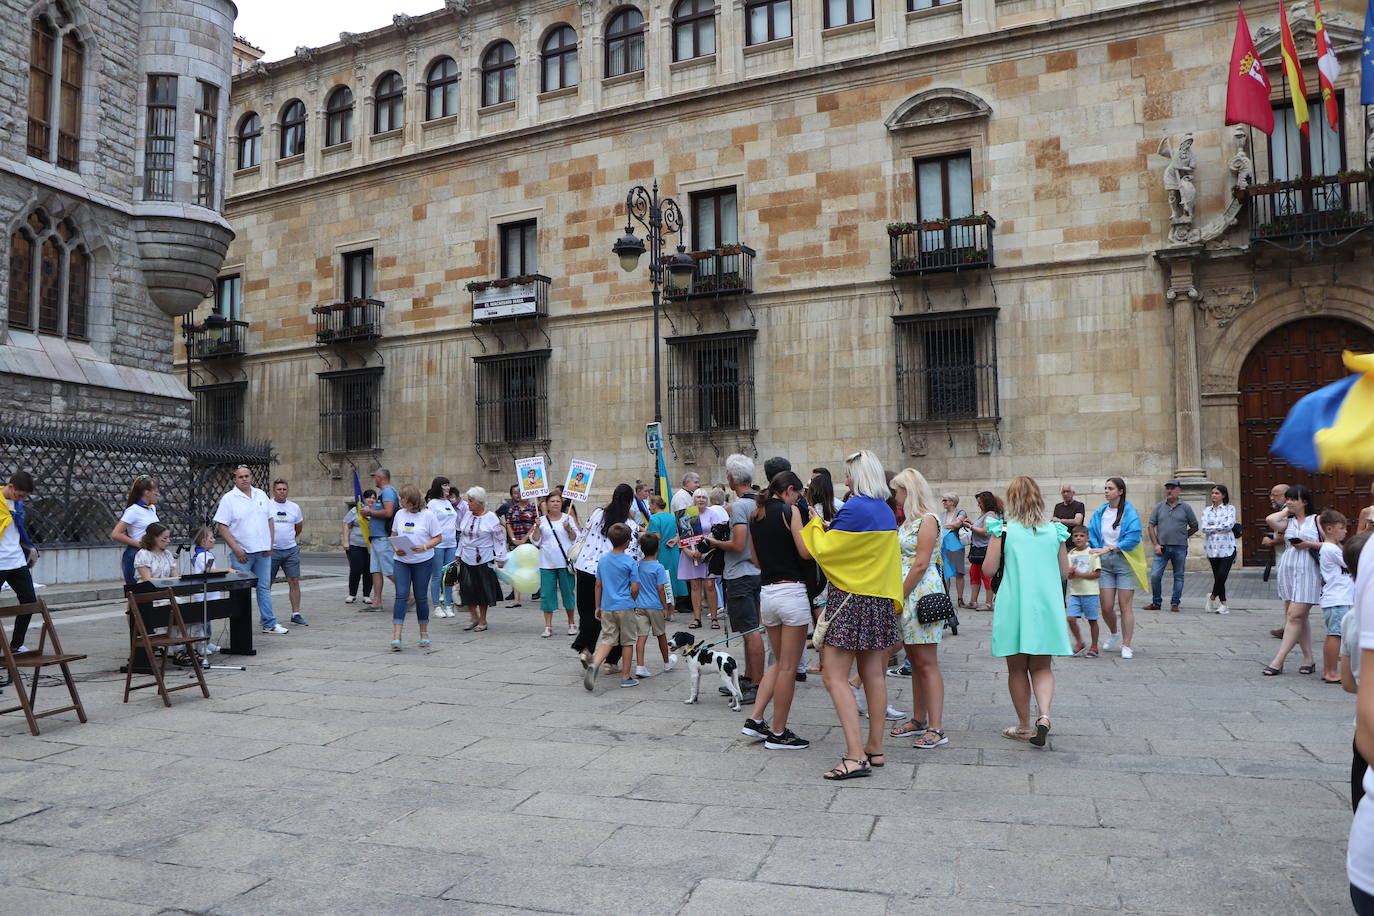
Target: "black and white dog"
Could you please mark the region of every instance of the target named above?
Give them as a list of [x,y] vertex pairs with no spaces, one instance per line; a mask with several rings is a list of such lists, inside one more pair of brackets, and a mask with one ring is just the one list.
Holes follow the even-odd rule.
[[683,630],[672,634],[670,645],[688,660],[691,681],[689,697],[684,704],[692,704],[698,702],[700,678],[703,668],[714,666],[723,684],[731,693],[730,705],[733,711],[740,711],[742,704],[742,694],[738,679],[738,662],[727,653],[707,647],[705,643],[697,643],[693,635]]

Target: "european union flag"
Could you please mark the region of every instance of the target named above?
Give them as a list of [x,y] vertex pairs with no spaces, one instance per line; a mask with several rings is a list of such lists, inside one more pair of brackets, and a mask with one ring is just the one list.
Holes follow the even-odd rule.
[[1367,105],[1374,104],[1374,0],[1368,0],[1363,36],[1361,55],[1361,105]]

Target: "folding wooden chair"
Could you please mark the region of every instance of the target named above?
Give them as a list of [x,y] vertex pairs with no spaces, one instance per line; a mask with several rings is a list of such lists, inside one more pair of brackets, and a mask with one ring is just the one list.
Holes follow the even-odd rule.
[[[165,706],[171,706],[169,693],[199,686],[205,698],[210,696],[195,644],[206,641],[207,637],[190,635],[172,589],[131,593],[127,595],[130,632],[130,650],[123,701],[127,704],[131,691],[156,686]],[[167,655],[178,649],[185,649],[192,662],[191,666],[196,681],[171,688],[166,687],[165,670]],[[145,656],[155,680],[137,685],[131,684],[140,648]],[[167,633],[153,634],[153,629],[166,626]],[[154,602],[166,602],[165,606]],[[155,649],[164,650],[158,654]]]
[[[75,710],[82,724],[88,721],[72,678],[68,663],[85,659],[86,655],[64,653],[45,603],[40,601],[0,608],[0,620],[26,615],[41,617],[40,635],[36,650],[13,652],[0,626],[0,655],[8,672],[20,705],[0,710],[0,714],[23,710],[32,735],[39,735],[37,719]],[[71,705],[41,712],[34,711],[41,668],[58,666],[71,699]],[[30,669],[31,683],[26,697],[20,669]]]

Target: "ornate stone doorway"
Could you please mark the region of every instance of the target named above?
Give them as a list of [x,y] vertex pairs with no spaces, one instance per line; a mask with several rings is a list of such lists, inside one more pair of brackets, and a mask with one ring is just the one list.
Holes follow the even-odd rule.
[[1275,483],[1304,484],[1312,488],[1320,508],[1335,508],[1352,518],[1369,502],[1370,476],[1345,473],[1311,474],[1298,470],[1269,453],[1269,447],[1289,409],[1303,395],[1349,374],[1340,360],[1345,348],[1367,353],[1374,349],[1374,332],[1344,319],[1313,317],[1282,325],[1261,339],[1245,359],[1239,376],[1240,494],[1231,494],[1247,530],[1241,546],[1246,564],[1262,564],[1268,560],[1268,551],[1260,545],[1264,517],[1271,512],[1268,491]]

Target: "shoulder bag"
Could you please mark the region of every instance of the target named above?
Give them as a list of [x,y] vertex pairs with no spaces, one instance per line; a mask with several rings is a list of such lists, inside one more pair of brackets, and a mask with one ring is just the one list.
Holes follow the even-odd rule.
[[[554,540],[564,558],[566,567],[569,572],[575,572],[573,565],[573,560],[568,551],[564,549],[553,523],[548,521],[547,517],[540,517],[539,524],[548,523],[548,530],[549,534]],[[581,541],[580,532],[579,537],[572,547],[580,554],[578,547]]]
[[597,508],[593,513],[588,522],[583,528],[574,544],[566,553],[566,557],[569,569],[573,569],[585,545],[586,540],[593,527],[599,523],[602,510]]
[[824,638],[830,624],[853,596],[847,593],[845,599],[836,607],[832,609],[828,606],[819,614],[815,622],[811,643],[812,647],[820,651],[824,643]]
[[1007,565],[1007,544],[1008,524],[1004,519],[1003,524],[1003,534],[999,536],[1002,542],[1001,555],[999,561],[999,567],[996,573],[992,577],[988,585],[989,590],[996,594],[1002,582],[1004,572]]
[[[939,569],[942,588],[941,591],[922,596],[917,601],[916,613],[918,624],[925,626],[949,620],[956,616],[955,608],[944,586],[943,563],[941,555],[941,546],[938,541],[931,553],[931,562]],[[925,517],[932,519],[937,526],[941,523],[933,513]]]

